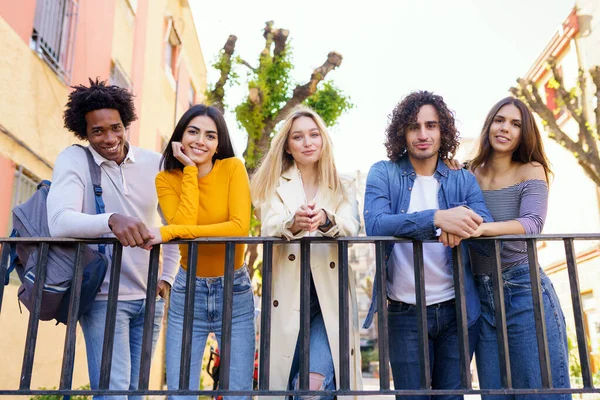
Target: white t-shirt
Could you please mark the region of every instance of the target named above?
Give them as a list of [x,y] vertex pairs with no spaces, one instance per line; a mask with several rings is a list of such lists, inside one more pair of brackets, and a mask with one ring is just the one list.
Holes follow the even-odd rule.
[[[455,297],[451,263],[447,253],[447,249],[440,243],[423,243],[424,270],[426,301],[427,306],[449,300]],[[411,243],[396,243],[391,254],[392,258],[387,278],[387,293],[391,299],[410,304],[416,304],[414,269],[413,252],[413,247]],[[432,176],[423,176],[417,175],[412,191],[409,207],[407,212],[412,213],[426,210],[439,209],[438,192],[440,183]]]

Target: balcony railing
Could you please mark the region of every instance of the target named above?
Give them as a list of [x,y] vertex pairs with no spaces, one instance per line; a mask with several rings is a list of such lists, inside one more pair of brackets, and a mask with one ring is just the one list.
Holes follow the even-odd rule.
[[38,0],[37,2],[34,23],[34,27],[31,38],[31,46],[46,62],[65,83],[69,84],[70,82],[74,58],[74,50],[78,18],[78,4],[77,0]]
[[[175,241],[171,243],[189,243],[188,269],[181,358],[180,388],[176,390],[149,390],[153,320],[155,301],[147,301],[143,339],[139,386],[133,391],[109,390],[122,246],[115,239],[99,239],[87,240],[48,238],[23,239],[19,238],[0,238],[1,247],[0,282],[5,280],[9,255],[9,243],[37,243],[42,249],[35,276],[42,278],[45,274],[45,267],[48,245],[70,243],[78,249],[75,264],[59,387],[53,390],[36,390],[31,388],[31,382],[43,285],[37,280],[34,289],[37,301],[30,315],[18,389],[0,388],[0,396],[33,395],[202,395],[206,396],[225,395],[237,396],[344,395],[374,396],[383,395],[461,395],[484,394],[536,394],[541,396],[560,393],[600,393],[600,388],[594,387],[585,331],[574,241],[600,240],[600,234],[574,234],[569,235],[518,235],[474,240],[488,240],[495,254],[495,264],[492,275],[494,293],[502,389],[473,389],[471,381],[465,293],[464,266],[461,251],[453,250],[456,306],[462,386],[455,390],[432,390],[429,362],[423,260],[423,243],[429,242],[391,237],[304,238],[299,241],[301,249],[300,368],[299,390],[271,390],[269,384],[270,365],[271,305],[273,246],[284,241],[278,238],[201,238],[190,241]],[[407,242],[413,244],[418,321],[421,386],[419,390],[391,390],[389,368],[380,368],[380,389],[358,391],[350,389],[349,330],[349,283],[348,246],[352,244],[374,244],[376,257],[376,274],[378,297],[379,364],[386,367],[389,362],[385,254],[385,245],[391,242]],[[225,243],[225,264],[219,390],[188,390],[192,339],[189,333],[192,326],[196,263],[199,245]],[[311,246],[330,242],[337,243],[339,259],[339,339],[340,367],[339,386],[333,391],[309,391],[310,287],[310,269],[309,265]],[[537,241],[563,241],[572,301],[583,387],[565,389],[552,388],[552,382],[536,245]],[[231,327],[235,245],[240,243],[262,244],[263,257],[262,278],[262,308],[260,324],[260,354],[258,391],[228,391],[231,342]],[[500,249],[502,241],[526,241],[530,270],[537,339],[542,388],[513,388],[511,379],[507,329],[501,277]],[[99,390],[71,390],[75,352],[76,325],[83,268],[83,245],[105,243],[113,246],[113,254],[101,367]],[[147,299],[155,299],[157,287],[160,246],[154,246],[150,254],[147,291]],[[4,287],[0,285],[0,309],[1,313]],[[1,335],[4,329],[0,326],[0,340],[7,340]]]

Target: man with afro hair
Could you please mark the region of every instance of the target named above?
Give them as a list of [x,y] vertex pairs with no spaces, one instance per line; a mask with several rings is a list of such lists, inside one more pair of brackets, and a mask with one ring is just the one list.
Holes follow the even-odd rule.
[[[105,213],[96,214],[93,188],[85,150],[76,146],[70,146],[60,153],[55,163],[51,188],[47,200],[48,223],[51,236],[85,238],[116,237],[123,245],[111,371],[109,389],[114,390],[135,390],[138,386],[149,261],[149,252],[142,247],[153,238],[148,228],[159,225],[160,217],[154,179],[159,170],[160,154],[130,145],[127,140],[127,129],[136,118],[132,94],[126,89],[89,79],[89,87],[79,85],[70,93],[64,114],[65,127],[78,138],[87,141],[95,162],[100,167]],[[108,272],[100,290],[89,311],[79,319],[85,338],[91,390],[99,389],[100,373],[110,274]],[[164,298],[175,276],[179,260],[179,252],[176,245],[164,245],[163,250],[163,270],[158,285],[158,296],[155,307],[153,342],[154,349],[164,312]],[[107,246],[107,256],[111,258],[112,246]],[[111,396],[111,400],[127,396]]]
[[[389,161],[381,161],[372,166],[367,177],[364,207],[364,216],[367,235],[406,237],[419,240],[438,239],[442,243],[424,243],[422,253],[426,310],[426,347],[430,353],[430,365],[431,389],[458,389],[461,385],[460,342],[456,309],[452,254],[451,247],[457,246],[462,239],[469,238],[483,221],[492,221],[491,216],[485,205],[482,193],[474,176],[465,170],[450,170],[443,160],[453,157],[458,146],[458,135],[453,114],[440,96],[424,90],[407,95],[393,110],[386,134],[386,145]],[[419,389],[421,385],[421,372],[418,328],[418,312],[416,305],[413,247],[411,243],[390,243],[386,249],[386,283],[389,336],[389,353],[395,389]],[[467,265],[465,279],[469,342],[466,350],[473,354],[479,330],[480,305],[472,274]],[[374,297],[364,327],[368,328],[377,309],[377,290],[373,290]],[[438,400],[461,399],[462,396],[434,396]],[[429,395],[406,399],[430,399]],[[486,251],[480,245],[472,244],[481,251]]]

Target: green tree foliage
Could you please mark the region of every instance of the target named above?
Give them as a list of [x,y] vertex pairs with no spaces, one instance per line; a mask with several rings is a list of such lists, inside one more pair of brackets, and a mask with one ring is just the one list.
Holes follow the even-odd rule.
[[246,166],[251,176],[269,146],[272,135],[278,123],[282,121],[290,110],[298,104],[307,104],[316,110],[323,118],[327,126],[333,126],[343,113],[353,107],[349,97],[330,81],[324,81],[327,74],[341,65],[342,56],[334,52],[329,53],[326,61],[319,67],[315,69],[307,83],[299,85],[292,77],[293,68],[292,49],[288,40],[289,31],[274,27],[273,21],[268,21],[265,26],[263,34],[265,45],[258,57],[258,66],[254,67],[240,56],[234,57],[236,37],[231,34],[213,66],[221,72],[219,81],[208,89],[207,97],[209,101],[223,110],[225,106],[225,86],[233,80],[239,84],[234,68],[236,64],[247,68],[247,83],[248,93],[245,99],[239,104],[231,106],[235,113],[239,126],[247,132],[248,137],[244,155]]
[[[30,400],[61,400],[65,397],[62,395],[47,394],[45,395],[36,395],[30,398]],[[84,395],[70,395],[71,400],[88,400],[92,399],[92,396]],[[89,384],[84,386],[74,389],[84,391],[90,390]],[[39,390],[57,390],[56,387],[50,388],[41,387]]]
[[324,81],[318,91],[307,99],[305,103],[316,111],[321,116],[328,127],[335,125],[339,117],[346,111],[354,107],[349,98],[331,81]]

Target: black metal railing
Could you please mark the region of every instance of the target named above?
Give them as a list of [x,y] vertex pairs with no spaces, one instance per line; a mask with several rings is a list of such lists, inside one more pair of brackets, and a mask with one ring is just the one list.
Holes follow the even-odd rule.
[[[391,237],[348,237],[335,239],[308,237],[299,240],[301,251],[300,364],[299,391],[270,390],[269,379],[270,358],[273,246],[285,242],[278,238],[201,238],[194,240],[171,242],[188,244],[188,266],[179,386],[177,390],[149,390],[153,322],[155,301],[146,302],[139,385],[137,390],[109,390],[113,344],[122,250],[122,246],[115,239],[94,239],[88,240],[45,238],[24,239],[18,238],[0,238],[1,247],[0,282],[4,281],[7,270],[10,243],[37,243],[40,247],[40,255],[36,269],[35,300],[30,316],[18,389],[0,388],[0,396],[53,394],[58,395],[232,395],[276,396],[289,395],[355,395],[366,396],[389,395],[526,394],[545,395],[563,393],[600,393],[600,388],[594,387],[585,331],[574,241],[600,240],[600,234],[573,234],[569,235],[519,235],[477,239],[487,241],[495,255],[492,276],[493,283],[502,389],[473,389],[471,383],[463,260],[461,252],[453,249],[455,290],[462,388],[454,390],[432,390],[428,349],[423,253],[423,243],[430,242]],[[404,242],[413,244],[416,297],[418,320],[421,390],[390,390],[388,342],[386,278],[386,244]],[[310,270],[309,265],[311,246],[320,243],[337,243],[339,259],[339,340],[340,366],[339,387],[333,391],[309,391],[310,285]],[[583,385],[577,388],[553,388],[537,255],[537,241],[563,241],[568,272]],[[258,391],[229,391],[229,377],[235,245],[241,243],[261,244],[263,250],[259,378]],[[522,389],[512,387],[500,255],[501,243],[505,241],[526,241],[529,261],[542,388]],[[219,390],[189,390],[193,319],[198,247],[206,244],[225,244],[224,292],[220,357]],[[76,246],[76,255],[59,387],[53,390],[31,389],[31,383],[46,262],[49,246],[61,243]],[[377,319],[380,369],[379,390],[352,390],[350,386],[349,327],[349,281],[348,248],[349,244],[374,245],[379,315]],[[71,390],[75,352],[76,324],[82,280],[84,245],[106,243],[113,246],[108,304],[98,390]],[[159,264],[160,244],[151,249],[146,299],[156,298]],[[0,285],[0,313],[2,309],[4,286]],[[2,335],[3,330],[0,326],[0,340],[6,340]]]
[[70,83],[74,58],[74,50],[78,18],[78,2],[75,0],[38,0],[36,6],[34,26],[31,38],[31,46],[46,62],[65,83]]

